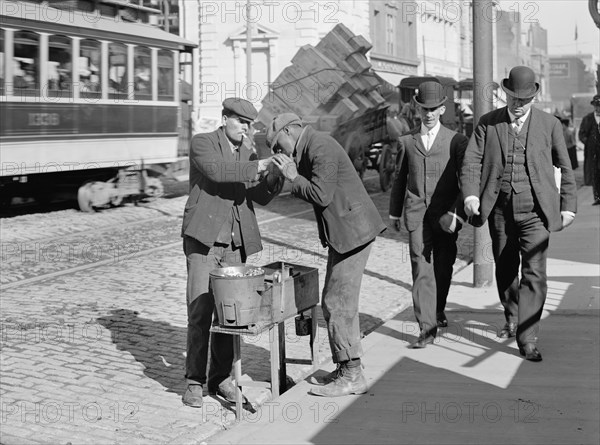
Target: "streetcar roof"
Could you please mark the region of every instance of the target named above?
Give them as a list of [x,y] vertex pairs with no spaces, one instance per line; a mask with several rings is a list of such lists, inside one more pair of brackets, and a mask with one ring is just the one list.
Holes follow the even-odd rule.
[[171,49],[186,50],[197,47],[196,44],[174,34],[168,33],[157,27],[147,24],[127,22],[120,18],[109,18],[93,13],[85,13],[81,11],[72,9],[66,10],[54,8],[46,4],[31,3],[22,1],[13,1],[11,2],[0,2],[0,25],[19,30],[31,30],[59,34],[66,34],[85,38],[106,39]]

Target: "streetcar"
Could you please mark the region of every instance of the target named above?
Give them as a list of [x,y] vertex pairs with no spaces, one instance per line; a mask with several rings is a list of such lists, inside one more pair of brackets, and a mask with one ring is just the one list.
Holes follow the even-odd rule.
[[[10,204],[14,196],[30,196],[40,200],[47,199],[61,187],[79,187],[78,200],[80,208],[85,211],[108,205],[117,205],[130,195],[157,196],[162,193],[162,184],[158,178],[146,173],[149,166],[166,166],[178,160],[180,96],[180,60],[190,61],[196,45],[147,23],[125,21],[122,16],[106,16],[106,10],[87,11],[52,6],[46,2],[2,1],[0,7],[0,189],[3,206]],[[91,6],[110,2],[88,2]]]

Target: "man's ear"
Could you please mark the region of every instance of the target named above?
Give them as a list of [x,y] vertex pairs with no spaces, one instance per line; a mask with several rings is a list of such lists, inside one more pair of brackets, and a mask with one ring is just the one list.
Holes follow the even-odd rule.
[[446,110],[445,104],[444,106],[443,104],[440,108],[440,116],[444,114]]

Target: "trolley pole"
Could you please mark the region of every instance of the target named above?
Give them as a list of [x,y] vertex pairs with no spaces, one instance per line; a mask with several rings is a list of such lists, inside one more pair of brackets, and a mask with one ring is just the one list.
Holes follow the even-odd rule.
[[[473,0],[473,33],[475,37],[473,43],[473,64],[474,86],[473,94],[474,114],[474,124],[478,122],[482,115],[492,110],[492,103],[493,59],[493,29],[492,24],[494,17],[493,0]],[[473,283],[474,287],[486,287],[491,285],[493,280],[493,261],[491,257],[491,240],[486,222],[481,228],[474,228],[473,260],[474,264]]]

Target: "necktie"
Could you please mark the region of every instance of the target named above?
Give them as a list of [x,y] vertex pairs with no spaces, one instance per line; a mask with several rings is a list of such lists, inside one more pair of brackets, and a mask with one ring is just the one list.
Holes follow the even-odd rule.
[[427,132],[426,139],[426,151],[429,151],[431,147],[432,143],[432,135],[431,131],[429,132]]
[[513,127],[514,129],[517,134],[520,132],[522,124],[521,120],[518,118],[513,121]]

